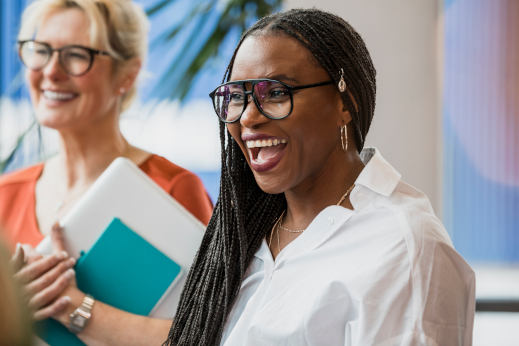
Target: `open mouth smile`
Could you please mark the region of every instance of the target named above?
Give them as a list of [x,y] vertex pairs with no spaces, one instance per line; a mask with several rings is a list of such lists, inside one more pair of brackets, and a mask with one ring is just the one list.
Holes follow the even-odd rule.
[[286,139],[278,138],[269,138],[265,139],[253,139],[244,141],[248,151],[250,159],[251,167],[255,172],[265,172],[274,168],[281,160],[284,154],[288,142]]

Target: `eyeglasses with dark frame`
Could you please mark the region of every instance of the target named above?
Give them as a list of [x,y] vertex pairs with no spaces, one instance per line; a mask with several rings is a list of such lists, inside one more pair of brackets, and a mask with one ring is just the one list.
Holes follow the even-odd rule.
[[95,55],[104,55],[111,56],[108,52],[79,45],[69,45],[58,48],[52,48],[48,43],[31,40],[18,41],[18,53],[23,64],[28,68],[35,71],[43,69],[49,62],[54,52],[58,52],[58,59],[60,64],[66,73],[72,76],[80,76],[88,72],[92,67]]
[[[290,115],[293,109],[293,93],[298,90],[317,87],[332,84],[334,81],[329,81],[297,86],[290,86],[283,82],[271,79],[251,79],[228,82],[219,86],[209,94],[212,100],[215,111],[221,121],[225,123],[232,123],[238,121],[245,110],[249,101],[249,95],[250,95],[259,111],[267,118],[277,120],[282,119]],[[250,90],[246,90],[246,86],[250,86]]]

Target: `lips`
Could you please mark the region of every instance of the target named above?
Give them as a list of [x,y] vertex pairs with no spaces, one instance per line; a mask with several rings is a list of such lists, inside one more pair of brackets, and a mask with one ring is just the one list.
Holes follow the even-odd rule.
[[242,139],[246,146],[249,153],[251,168],[257,172],[265,172],[274,168],[281,160],[284,155],[285,149],[287,145],[287,139],[261,135],[243,135]]

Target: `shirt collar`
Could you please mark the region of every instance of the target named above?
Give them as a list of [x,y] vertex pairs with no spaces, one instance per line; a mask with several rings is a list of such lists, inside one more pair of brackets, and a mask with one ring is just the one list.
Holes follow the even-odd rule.
[[[315,219],[310,224],[304,233],[298,237],[290,247],[286,249],[280,254],[282,259],[288,258],[294,253],[300,253],[316,247],[320,245],[336,232],[338,228],[352,216],[356,210],[362,209],[363,206],[372,200],[373,192],[387,197],[391,195],[401,179],[401,174],[386,161],[377,149],[373,148],[365,148],[360,155],[365,166],[355,182],[355,187],[351,193],[350,200],[355,210],[350,210],[341,206],[329,206],[321,211]],[[254,256],[261,260],[267,265],[273,265],[272,255],[265,239]],[[311,228],[318,228],[320,232],[310,231]]]
[[377,193],[387,197],[390,196],[398,184],[401,178],[401,174],[385,160],[377,149],[373,148],[365,148],[360,155],[365,166],[355,182],[355,185],[361,185]]

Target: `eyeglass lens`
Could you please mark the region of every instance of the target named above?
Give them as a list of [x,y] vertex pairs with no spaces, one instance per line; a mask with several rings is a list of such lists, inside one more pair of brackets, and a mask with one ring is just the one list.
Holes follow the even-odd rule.
[[[273,118],[282,118],[288,115],[291,109],[291,90],[284,85],[275,81],[260,81],[253,84],[253,96],[261,112],[266,115]],[[223,85],[216,89],[213,97],[213,101],[217,115],[225,121],[230,122],[234,121],[240,117],[248,102],[248,96],[252,92],[246,92],[244,83],[238,84],[231,83]]]
[[[67,73],[71,75],[80,75],[86,72],[90,67],[93,58],[90,52],[85,48],[74,46],[64,47],[58,50],[59,54],[59,62]],[[22,44],[20,51],[20,55],[23,62],[29,69],[38,70],[44,68],[51,59],[53,49],[46,45],[38,42],[28,41]]]

